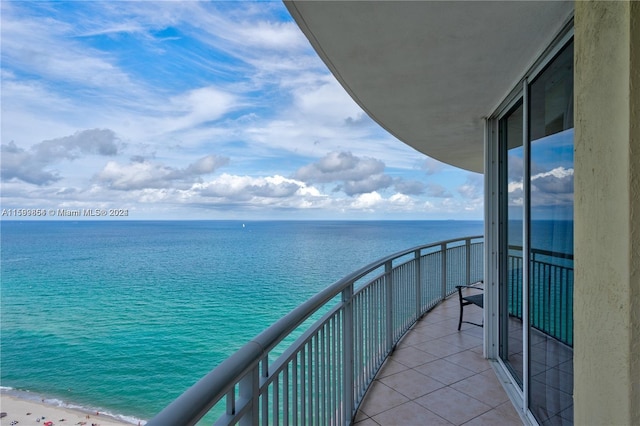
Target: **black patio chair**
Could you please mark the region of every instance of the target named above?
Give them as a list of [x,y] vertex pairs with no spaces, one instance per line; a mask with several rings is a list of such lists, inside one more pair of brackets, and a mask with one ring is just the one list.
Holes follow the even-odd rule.
[[483,292],[484,290],[482,287],[484,281],[479,281],[469,285],[460,285],[456,286],[458,292],[460,304],[460,313],[458,327],[460,331],[462,322],[482,327],[484,325],[468,321],[463,321],[463,310],[465,306],[470,305],[475,305],[483,309],[483,294],[472,294],[463,296],[463,289],[471,289],[471,290]]

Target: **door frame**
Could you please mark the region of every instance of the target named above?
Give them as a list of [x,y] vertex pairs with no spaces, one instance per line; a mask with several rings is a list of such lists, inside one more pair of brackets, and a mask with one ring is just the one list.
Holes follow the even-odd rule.
[[485,357],[493,361],[494,370],[503,384],[508,395],[525,424],[538,425],[537,421],[529,409],[529,335],[528,331],[529,317],[528,305],[529,269],[529,235],[530,185],[524,183],[523,244],[523,275],[522,279],[523,301],[523,380],[522,390],[499,355],[500,333],[500,304],[501,254],[504,249],[503,244],[506,240],[505,229],[501,224],[500,168],[500,134],[499,121],[506,116],[519,101],[523,101],[523,132],[522,136],[524,176],[530,176],[530,148],[528,140],[528,121],[529,111],[528,98],[529,82],[534,80],[569,42],[574,38],[573,14],[559,33],[542,53],[491,115],[485,119],[484,153],[485,189],[484,227],[485,237],[485,261],[484,352]]

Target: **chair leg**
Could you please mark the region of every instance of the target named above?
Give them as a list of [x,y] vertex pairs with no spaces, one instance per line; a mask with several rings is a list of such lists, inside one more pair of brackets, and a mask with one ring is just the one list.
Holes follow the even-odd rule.
[[460,331],[463,318],[463,302],[462,297],[461,290],[462,289],[458,288],[458,293],[459,297],[460,307],[459,321],[457,330]]

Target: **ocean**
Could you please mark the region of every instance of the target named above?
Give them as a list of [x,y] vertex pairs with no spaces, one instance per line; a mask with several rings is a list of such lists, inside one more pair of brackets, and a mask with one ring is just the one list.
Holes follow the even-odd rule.
[[0,344],[0,384],[4,391],[73,407],[105,412],[133,423],[150,418],[254,336],[308,298],[349,273],[387,255],[419,245],[459,237],[483,234],[482,221],[141,221],[1,221],[0,226],[1,243]]

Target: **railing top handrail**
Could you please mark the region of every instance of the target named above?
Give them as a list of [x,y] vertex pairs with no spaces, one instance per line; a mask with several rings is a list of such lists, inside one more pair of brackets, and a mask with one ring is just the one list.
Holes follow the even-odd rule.
[[[532,248],[531,251],[532,253],[541,255],[545,256],[554,257],[573,260],[574,256],[573,254],[546,250],[542,249]],[[509,245],[509,249],[519,250],[522,251],[523,247],[515,245]]]
[[[463,241],[481,239],[482,235],[450,239],[406,249],[384,257],[377,260],[345,276],[299,305],[290,312],[263,331],[216,367],[166,407],[146,424],[150,425],[195,424],[199,418],[206,414],[218,400],[210,398],[214,395],[223,395],[230,390],[233,385],[260,362],[266,354],[306,320],[332,299],[343,292],[348,286],[389,262],[415,252]],[[195,420],[189,424],[190,419]]]

